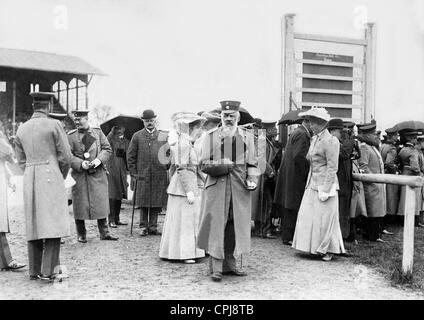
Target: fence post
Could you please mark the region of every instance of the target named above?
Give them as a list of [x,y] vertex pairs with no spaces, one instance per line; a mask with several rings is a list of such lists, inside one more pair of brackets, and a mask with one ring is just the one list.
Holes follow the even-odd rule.
[[415,189],[407,185],[406,184],[405,203],[405,209],[403,241],[403,249],[402,270],[403,276],[412,276],[413,261],[414,251],[414,225],[416,206],[416,198]]

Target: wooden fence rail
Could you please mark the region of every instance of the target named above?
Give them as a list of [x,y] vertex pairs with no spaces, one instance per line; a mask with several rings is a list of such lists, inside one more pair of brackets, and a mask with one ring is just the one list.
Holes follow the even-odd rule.
[[416,205],[415,188],[421,188],[424,184],[424,178],[417,176],[410,176],[387,174],[360,174],[354,173],[352,178],[356,181],[359,181],[367,183],[377,183],[392,184],[406,186],[405,213],[403,237],[403,247],[402,270],[404,276],[412,275],[413,266],[414,244],[414,227],[415,211]]

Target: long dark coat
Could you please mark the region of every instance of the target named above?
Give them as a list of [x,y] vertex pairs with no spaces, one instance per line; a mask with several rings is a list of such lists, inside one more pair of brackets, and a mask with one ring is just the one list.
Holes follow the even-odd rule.
[[203,249],[209,252],[211,256],[220,259],[224,259],[224,232],[229,213],[230,203],[232,203],[232,211],[234,224],[235,242],[234,256],[250,252],[251,200],[251,193],[246,187],[246,179],[250,178],[256,182],[259,174],[257,159],[254,150],[254,138],[252,134],[246,130],[238,128],[235,135],[236,139],[235,145],[242,141],[245,146],[245,152],[238,153],[237,157],[233,160],[235,164],[228,173],[221,176],[212,176],[213,174],[205,168],[207,162],[219,147],[221,147],[220,128],[210,132],[203,142],[200,160],[200,164],[202,171],[208,174],[204,189],[201,208],[201,219],[197,244],[198,248]]
[[[398,153],[397,148],[394,143],[387,142],[382,144],[381,150],[381,154],[386,174],[396,174],[398,170]],[[398,213],[398,209],[400,196],[400,192],[401,188],[399,185],[387,184],[386,187],[386,192],[387,214],[390,215],[395,215]]]
[[125,138],[121,139],[111,133],[107,137],[112,149],[112,154],[107,164],[107,168],[109,173],[108,177],[109,193],[109,198],[117,200],[127,199],[127,191],[128,187],[127,176],[127,172],[126,155],[128,150],[129,144],[129,140]]
[[286,208],[297,212],[299,209],[305,189],[310,166],[308,161],[306,158],[310,145],[311,136],[307,129],[303,126],[300,126],[294,130],[290,136],[285,150],[278,174],[274,200],[275,204],[282,209]]
[[168,141],[168,134],[159,130],[155,130],[151,135],[145,128],[134,134],[130,142],[127,154],[127,164],[131,175],[138,177],[137,183],[136,202],[136,206],[147,207],[166,207],[167,201],[167,188],[169,183],[167,170],[169,169],[170,159],[170,151]]
[[[367,135],[360,135],[362,142],[359,144],[361,156],[358,161],[358,164],[361,171],[366,174],[370,173],[379,174],[384,174],[384,165],[379,151],[372,141],[374,138]],[[363,184],[365,196],[366,208],[368,217],[375,218],[384,217],[386,214],[386,192],[384,184],[372,183],[364,182]]]
[[338,194],[339,198],[339,218],[340,226],[343,238],[348,238],[350,231],[350,226],[349,222],[350,216],[350,207],[352,195],[353,182],[352,175],[352,164],[351,157],[353,146],[353,141],[347,140],[342,140],[340,147],[339,159],[337,175],[339,183],[339,190]]
[[35,111],[31,119],[20,126],[16,134],[15,149],[19,165],[24,170],[24,206],[26,226],[26,235],[28,241],[51,238],[58,238],[70,236],[69,211],[67,201],[67,193],[65,187],[64,180],[69,170],[72,156],[64,129],[59,121],[48,118],[46,113],[39,111]]
[[[80,220],[94,220],[106,218],[109,214],[109,205],[108,182],[106,166],[111,154],[111,147],[106,137],[103,133],[100,128],[89,128],[86,134],[92,136],[95,140],[87,151],[82,141],[84,134],[74,130],[68,132],[68,140],[73,154],[72,167],[72,172],[71,174],[77,183],[72,187],[73,207],[74,218]],[[81,168],[81,164],[84,159],[83,155],[86,151],[90,154],[89,162],[97,158],[103,163],[96,169],[95,174],[90,174]]]

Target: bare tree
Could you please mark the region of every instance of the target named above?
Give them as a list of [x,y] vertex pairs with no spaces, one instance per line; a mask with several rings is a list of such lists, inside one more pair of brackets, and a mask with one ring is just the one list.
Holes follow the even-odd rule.
[[111,106],[98,104],[93,107],[90,110],[89,116],[90,124],[94,126],[100,126],[101,123],[111,118],[116,115],[117,115],[117,111]]

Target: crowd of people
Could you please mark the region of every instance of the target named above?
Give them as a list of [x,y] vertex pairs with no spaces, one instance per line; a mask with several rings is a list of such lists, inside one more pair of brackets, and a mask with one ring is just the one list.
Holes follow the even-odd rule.
[[[159,257],[165,260],[195,263],[209,256],[211,280],[220,281],[224,275],[246,276],[245,270],[237,262],[250,251],[251,235],[273,240],[280,232],[283,243],[303,252],[319,256],[325,261],[331,261],[334,255],[349,255],[344,246],[344,241],[357,241],[360,231],[362,238],[384,243],[383,234],[390,235],[387,226],[405,213],[405,190],[397,186],[353,181],[352,173],[424,175],[424,136],[413,130],[387,129],[385,138],[382,142],[376,132],[376,123],[357,124],[358,135],[354,133],[355,124],[331,118],[326,109],[316,107],[299,114],[304,122],[292,131],[284,150],[276,138],[278,133],[276,121],[262,121],[258,119],[249,124],[240,125],[240,101],[221,101],[221,112],[176,112],[172,117],[173,129],[170,133],[158,129],[156,112],[144,109],[142,116],[144,127],[129,139],[125,137],[125,123],[115,125],[107,136],[100,129],[89,126],[88,111],[74,111],[76,128],[65,133],[64,116],[49,114],[51,93],[32,93],[34,113],[31,119],[20,126],[14,141],[16,160],[24,171],[24,202],[30,279],[52,280],[65,278],[60,269],[60,255],[61,239],[70,236],[67,188],[72,188],[72,203],[78,242],[88,243],[85,220],[97,220],[101,240],[118,240],[109,230],[128,224],[120,219],[121,202],[128,197],[128,186],[133,190],[133,205],[140,209],[139,236],[161,235]],[[9,227],[7,215],[7,201],[2,201],[0,216],[0,267],[6,270],[16,270],[26,266],[12,259],[6,237]],[[13,150],[3,133],[0,137],[0,189],[3,198],[8,185],[13,187],[5,163],[13,161]],[[417,226],[423,226],[422,189],[417,189]],[[158,215],[165,207],[166,213],[162,231],[158,227]],[[128,173],[132,183],[127,183]]]

